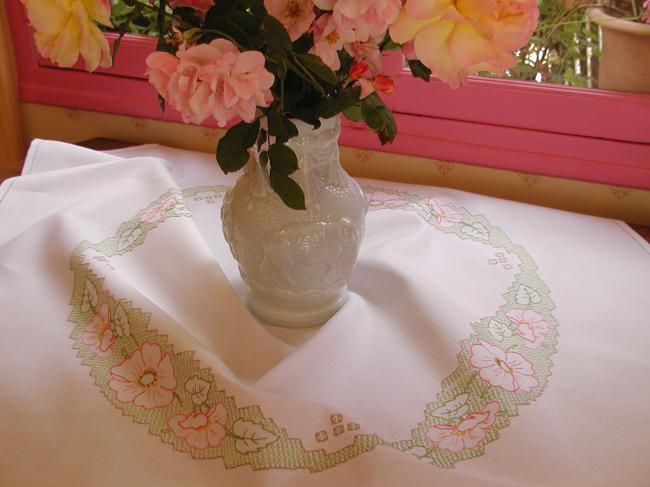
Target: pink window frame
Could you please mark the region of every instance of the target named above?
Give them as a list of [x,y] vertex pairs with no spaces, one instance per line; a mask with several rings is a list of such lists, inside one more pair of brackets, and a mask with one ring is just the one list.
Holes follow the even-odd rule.
[[[393,110],[398,126],[398,136],[393,144],[380,147],[375,135],[359,124],[345,121],[341,141],[347,146],[559,177],[646,189],[650,189],[650,95],[572,88],[560,86],[472,77],[464,88],[453,90],[437,80],[428,84],[412,78],[403,68],[400,56],[393,54],[387,57],[386,69],[396,80],[396,94],[385,99]],[[39,56],[35,49],[31,29],[26,20],[24,9],[18,0],[7,0],[6,7],[12,32],[18,67],[20,99],[25,101],[139,117],[180,122],[180,116],[171,109],[161,114],[155,91],[146,80],[144,57],[155,48],[155,40],[127,35],[123,40],[114,67],[89,74],[79,68],[61,69]]]

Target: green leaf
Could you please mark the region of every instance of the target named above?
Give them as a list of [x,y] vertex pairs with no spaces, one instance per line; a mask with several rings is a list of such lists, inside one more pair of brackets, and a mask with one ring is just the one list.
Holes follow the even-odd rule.
[[393,141],[397,133],[397,129],[395,121],[391,112],[385,105],[381,99],[376,93],[373,93],[362,100],[361,105],[362,116],[364,121],[378,136],[382,145]]
[[282,24],[278,20],[268,14],[263,21],[263,35],[272,53],[279,56],[290,53],[292,49],[292,45],[290,37],[288,33]]
[[222,37],[224,36],[219,34],[224,34],[245,49],[253,49],[255,45],[244,29],[242,29],[239,25],[229,18],[216,16],[207,17],[205,22],[207,29],[211,30],[218,37]]
[[306,210],[304,193],[298,184],[288,176],[272,169],[270,173],[270,178],[271,186],[273,189],[287,206],[293,209],[300,210]]
[[420,78],[428,82],[430,81],[431,73],[431,69],[424,65],[421,61],[417,60],[407,60],[407,63],[413,77],[416,78]]
[[340,91],[338,94],[329,96],[321,99],[314,108],[315,114],[321,118],[330,118],[344,111],[355,104],[359,100],[360,92],[360,87],[350,87]]
[[361,108],[361,104],[355,104],[343,111],[344,116],[350,120],[354,122],[362,122],[363,118]]
[[283,140],[288,140],[293,137],[298,135],[298,130],[295,124],[292,122],[285,116],[278,112],[273,111],[268,114],[268,130],[269,134]]
[[222,138],[218,142],[216,156],[219,165],[225,173],[233,172],[242,168],[247,162],[249,158],[248,149],[254,144],[257,139],[260,127],[259,120],[255,120],[252,124],[242,122],[230,128]]
[[226,17],[232,13],[236,6],[239,0],[219,0],[214,2],[214,6],[209,9],[206,15],[206,24],[208,18],[217,17]]
[[299,169],[297,157],[293,150],[286,145],[276,143],[270,146],[268,153],[271,163],[271,171],[276,171],[287,176]]
[[318,117],[314,112],[315,111],[305,108],[296,108],[291,111],[290,116],[294,118],[302,121],[308,124],[313,126],[314,129],[318,129],[321,125],[320,119]]
[[309,53],[304,53],[302,54],[297,54],[296,57],[302,65],[314,75],[324,82],[335,87],[338,81],[335,73],[316,55]]
[[250,10],[253,15],[257,21],[257,22],[261,24],[263,20],[268,14],[268,13],[262,0],[242,0],[243,5]]

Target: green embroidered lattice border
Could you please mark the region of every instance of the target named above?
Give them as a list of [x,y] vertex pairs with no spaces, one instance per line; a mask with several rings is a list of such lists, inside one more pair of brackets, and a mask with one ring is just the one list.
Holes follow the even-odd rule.
[[[372,209],[386,209],[414,212],[437,230],[493,247],[497,251],[490,265],[503,264],[504,269],[512,269],[508,255],[519,259],[515,281],[504,294],[504,302],[493,316],[484,317],[471,325],[475,333],[460,343],[459,365],[442,383],[442,389],[434,401],[425,405],[424,418],[403,441],[386,442],[377,435],[364,433],[355,422],[348,424],[348,431],[359,430],[350,444],[336,451],[307,450],[300,439],[290,438],[284,429],[265,416],[259,406],[238,407],[234,398],[221,389],[211,370],[202,368],[191,351],[175,351],[172,343],[151,326],[150,315],[111,293],[104,285],[104,279],[91,269],[87,259],[91,258],[110,266],[110,258],[128,253],[145,242],[147,235],[166,220],[192,216],[182,197],[215,202],[228,188],[223,186],[205,186],[178,191],[173,188],[119,227],[114,235],[97,244],[84,241],[74,251],[71,257],[74,284],[70,322],[75,325],[71,337],[83,364],[91,367],[91,374],[105,397],[117,408],[136,422],[149,425],[149,432],[179,450],[201,459],[222,458],[227,468],[249,464],[255,469],[305,469],[316,472],[333,467],[381,445],[389,446],[441,467],[452,468],[456,462],[482,455],[484,445],[498,438],[498,430],[509,425],[509,418],[518,414],[518,406],[528,404],[542,394],[550,375],[551,357],[557,343],[557,324],[551,314],[554,307],[547,288],[536,273],[537,267],[523,247],[513,244],[499,228],[494,227],[481,215],[474,215],[447,202],[383,188],[365,187]],[[344,431],[341,415],[333,414],[334,435]],[[315,434],[319,442],[328,439],[325,430]]]

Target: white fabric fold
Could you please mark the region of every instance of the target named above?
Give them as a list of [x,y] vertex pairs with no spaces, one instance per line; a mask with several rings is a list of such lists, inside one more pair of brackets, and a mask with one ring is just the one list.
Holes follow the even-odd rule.
[[0,186],[0,423],[0,485],[8,485],[232,485],[345,485],[644,486],[650,483],[647,455],[650,396],[650,308],[650,247],[619,222],[524,205],[441,188],[361,180],[371,204],[364,243],[350,284],[350,301],[321,328],[303,330],[276,329],[258,322],[245,307],[244,287],[222,235],[219,213],[223,193],[234,177],[221,175],[213,156],[152,145],[101,153],[58,142],[34,141],[23,174]]

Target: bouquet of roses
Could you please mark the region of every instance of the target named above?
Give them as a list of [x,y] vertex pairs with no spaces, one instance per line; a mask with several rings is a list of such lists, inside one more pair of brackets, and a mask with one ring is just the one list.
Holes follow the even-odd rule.
[[[296,209],[305,207],[301,188],[289,177],[298,167],[296,156],[286,142],[298,134],[294,118],[318,128],[321,120],[341,114],[354,121],[364,123],[377,134],[382,144],[393,141],[397,131],[394,118],[378,94],[390,95],[394,90],[393,80],[382,73],[382,51],[401,50],[413,75],[428,81],[432,74],[456,88],[471,74],[480,70],[501,73],[516,62],[513,52],[526,44],[535,28],[538,15],[536,0],[156,0],[119,0],[132,10],[129,19],[148,10],[155,16],[159,38],[157,51],[147,57],[148,74],[162,101],[181,113],[184,122],[199,124],[212,116],[221,127],[238,120],[217,143],[217,161],[225,172],[237,171],[247,163],[250,149],[255,146],[272,186],[286,204]],[[70,66],[83,56],[89,71],[112,64],[108,42],[97,25],[112,26],[110,0],[24,0],[40,53],[62,66]],[[118,32],[124,33],[126,23],[117,25]]]

